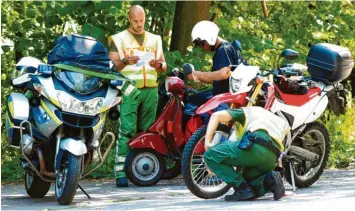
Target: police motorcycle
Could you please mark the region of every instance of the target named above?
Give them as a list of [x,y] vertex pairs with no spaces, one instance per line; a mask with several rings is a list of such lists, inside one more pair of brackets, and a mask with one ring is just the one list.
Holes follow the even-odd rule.
[[[136,97],[139,93],[130,80],[110,68],[110,60],[104,46],[98,41],[91,37],[76,35],[70,35],[59,37],[48,57],[48,65],[33,57],[24,57],[17,64],[13,73],[12,82],[14,86],[23,89],[24,93],[11,93],[7,100],[6,127],[9,145],[21,150],[20,163],[25,172],[25,188],[28,195],[32,198],[43,198],[49,190],[51,183],[55,183],[55,193],[58,204],[67,205],[71,203],[78,187],[89,197],[79,184],[79,180],[85,177],[102,165],[115,140],[115,136],[110,132],[102,134],[105,122],[109,118],[117,121],[119,114],[116,107],[121,102],[122,94]],[[103,142],[108,138],[107,149],[102,154],[101,149]],[[89,164],[94,164],[94,168],[88,169]]]
[[[327,130],[323,124],[317,121],[327,107],[337,115],[345,113],[345,97],[346,91],[340,82],[350,75],[354,64],[351,53],[347,48],[325,43],[318,43],[311,48],[307,58],[307,66],[296,64],[288,65],[274,70],[260,72],[258,66],[249,66],[239,65],[230,76],[230,92],[215,96],[197,110],[196,114],[204,113],[223,103],[227,103],[233,108],[255,105],[264,107],[287,121],[292,130],[287,134],[283,143],[285,150],[281,154],[279,162],[279,169],[294,189],[308,187],[317,181],[323,172],[328,160],[331,141]],[[192,134],[185,147],[182,158],[182,173],[185,183],[190,191],[199,198],[210,199],[219,197],[226,193],[230,188],[224,181],[211,172],[203,160],[204,148],[204,139],[207,129],[205,125]],[[227,141],[240,141],[242,128],[234,127],[230,123],[220,124],[216,131],[212,141],[214,145]],[[290,60],[298,57],[298,52],[287,48],[280,56]],[[306,69],[310,76],[303,76]]]

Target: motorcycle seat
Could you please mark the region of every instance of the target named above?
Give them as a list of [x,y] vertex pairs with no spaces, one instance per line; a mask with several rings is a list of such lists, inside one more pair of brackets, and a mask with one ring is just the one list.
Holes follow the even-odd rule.
[[278,93],[280,98],[288,105],[297,106],[301,106],[305,104],[310,101],[310,100],[316,96],[321,93],[321,89],[317,87],[311,88],[309,89],[307,93],[303,94],[290,94],[282,92],[279,88],[280,87],[275,86],[276,90]]

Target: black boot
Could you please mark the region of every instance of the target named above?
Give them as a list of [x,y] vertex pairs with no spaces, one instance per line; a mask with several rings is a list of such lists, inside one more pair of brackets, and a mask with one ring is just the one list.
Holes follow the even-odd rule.
[[270,191],[273,192],[274,196],[274,200],[278,200],[284,196],[285,194],[285,189],[283,183],[282,178],[279,172],[277,171],[271,171],[265,175],[263,184],[266,191]]
[[128,179],[125,177],[120,177],[122,178],[117,178],[116,181],[116,186],[117,188],[122,187],[128,187]]
[[225,197],[225,201],[238,201],[249,200],[255,198],[255,195],[251,187],[245,181],[238,187],[234,187],[235,192],[231,195],[226,195]]

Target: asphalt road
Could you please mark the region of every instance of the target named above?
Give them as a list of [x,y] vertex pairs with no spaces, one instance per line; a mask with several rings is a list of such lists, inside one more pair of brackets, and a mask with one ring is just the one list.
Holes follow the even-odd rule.
[[[210,200],[199,199],[189,192],[181,179],[170,181],[162,181],[157,186],[151,187],[137,187],[132,185],[128,188],[121,189],[115,188],[113,181],[82,181],[82,185],[87,192],[91,195],[92,199],[88,199],[79,189],[72,204],[68,206],[62,206],[58,205],[55,198],[53,184],[49,193],[42,199],[32,199],[27,196],[23,184],[7,184],[1,186],[1,210],[145,210],[205,210],[258,210],[262,211],[275,210],[295,210],[299,211],[312,210],[327,210],[338,211],[355,210],[355,169],[353,170],[335,170],[325,171],[319,180],[309,188],[299,189],[292,191],[290,185],[286,184],[286,196],[279,201],[274,201],[271,193],[265,196],[256,200],[244,202],[224,202],[223,197]],[[233,193],[231,189],[229,193]]]

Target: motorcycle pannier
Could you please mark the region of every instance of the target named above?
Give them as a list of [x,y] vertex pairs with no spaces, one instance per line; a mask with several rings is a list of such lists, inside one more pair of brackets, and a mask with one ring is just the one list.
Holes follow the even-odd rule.
[[311,48],[307,58],[308,71],[314,80],[322,81],[328,84],[333,84],[341,81],[348,77],[350,74],[354,65],[353,59],[349,50],[340,46],[335,45],[326,43],[320,43],[315,45]]
[[[7,107],[5,117],[5,126],[7,133],[9,144],[9,145],[17,147],[20,145],[21,136],[20,135],[20,127],[19,127],[22,121],[27,120],[28,120],[29,115],[29,111],[30,109],[28,100],[23,94],[17,93],[13,93],[8,97],[7,102]],[[24,127],[28,125],[23,125],[23,127]]]

